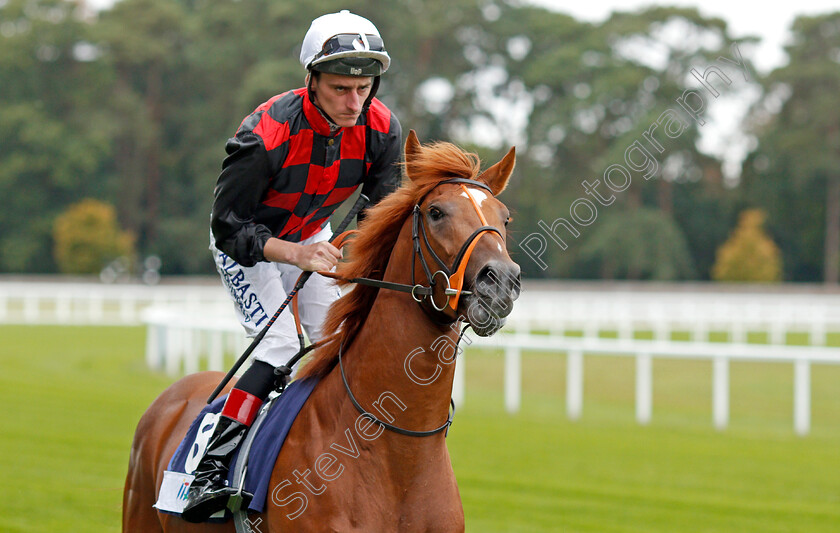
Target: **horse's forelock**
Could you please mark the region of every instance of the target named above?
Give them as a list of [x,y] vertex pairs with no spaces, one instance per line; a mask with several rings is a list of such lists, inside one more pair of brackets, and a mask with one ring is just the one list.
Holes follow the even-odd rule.
[[412,183],[421,188],[432,188],[441,181],[453,178],[461,178],[472,179],[478,176],[480,168],[480,158],[475,154],[466,152],[449,142],[436,142],[423,148],[420,152],[404,163]]

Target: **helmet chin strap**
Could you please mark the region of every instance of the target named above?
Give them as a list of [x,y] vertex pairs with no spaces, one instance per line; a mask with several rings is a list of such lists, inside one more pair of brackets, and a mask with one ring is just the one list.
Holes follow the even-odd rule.
[[379,88],[380,82],[380,76],[374,76],[373,79],[371,89],[368,97],[363,105],[363,113],[367,113],[369,107]]
[[311,70],[307,77],[307,91],[309,99],[322,116],[326,119],[330,128],[331,132],[334,132],[341,128],[321,107],[316,100],[316,93],[312,89],[312,82],[313,76]]

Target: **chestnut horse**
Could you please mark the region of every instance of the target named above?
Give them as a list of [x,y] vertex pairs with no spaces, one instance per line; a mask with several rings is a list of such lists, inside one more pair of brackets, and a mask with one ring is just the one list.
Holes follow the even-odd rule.
[[[448,420],[459,325],[469,323],[479,336],[491,335],[501,327],[519,293],[519,267],[508,256],[505,243],[508,209],[495,198],[506,186],[516,160],[513,149],[498,163],[479,175],[479,158],[445,142],[422,147],[412,130],[405,145],[405,172],[409,179],[396,191],[369,210],[353,243],[349,260],[339,265],[339,274],[348,279],[365,277],[392,282],[419,290],[410,294],[360,284],[334,304],[327,318],[325,342],[311,354],[297,379],[319,375],[320,381],[301,410],[274,465],[265,512],[247,517],[253,532],[455,532],[464,530],[463,510],[443,431],[433,432]],[[184,434],[222,375],[205,371],[182,378],[155,400],[140,420],[132,446],[123,502],[123,533],[234,531],[234,524],[192,524],[153,508],[165,468]],[[449,265],[461,262],[460,274],[453,275],[453,288],[443,294]],[[407,435],[382,426],[385,421],[405,430],[429,432],[426,436]],[[355,401],[380,420],[361,416]]]

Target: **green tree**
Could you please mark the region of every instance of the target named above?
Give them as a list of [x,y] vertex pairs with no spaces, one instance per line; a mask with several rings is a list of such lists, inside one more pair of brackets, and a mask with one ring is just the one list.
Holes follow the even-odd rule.
[[[540,220],[549,224],[557,217],[568,217],[569,206],[578,198],[586,197],[582,182],[600,179],[610,164],[625,164],[625,151],[639,141],[660,166],[650,180],[633,171],[632,184],[610,205],[601,210],[630,210],[648,207],[663,211],[679,232],[701,228],[700,232],[686,233],[689,250],[701,257],[702,275],[706,275],[717,244],[725,237],[726,226],[717,221],[728,220],[726,191],[722,186],[720,161],[698,151],[699,125],[682,114],[686,127],[676,139],[663,136],[661,128],[655,135],[661,146],[656,150],[643,136],[664,111],[678,107],[676,102],[686,89],[698,88],[699,84],[686,81],[692,68],[702,71],[721,55],[729,57],[731,40],[723,20],[701,16],[694,8],[651,8],[632,13],[617,12],[601,25],[585,24],[524,9],[516,13],[529,16],[524,33],[534,42],[531,51],[515,68],[533,96],[533,108],[527,128],[528,150],[519,160],[527,181],[511,185],[517,193],[516,206],[525,216],[525,226],[535,228]],[[597,227],[609,218],[604,217],[582,231],[565,252],[555,248],[551,269],[545,274],[592,278],[595,271],[580,256],[589,239],[597,238]],[[701,207],[715,210],[711,216],[694,203],[699,189],[708,201]],[[716,242],[708,242],[709,228],[703,227],[709,219]],[[626,263],[620,270],[627,272],[636,270]],[[545,275],[532,267],[529,274]],[[643,250],[645,243],[636,243]]]
[[89,24],[83,21],[72,3],[58,0],[10,0],[0,5],[0,144],[0,197],[7,199],[0,215],[0,270],[15,272],[49,272],[55,269],[50,248],[52,222],[57,212],[69,203],[103,188],[101,169],[109,150],[107,120],[97,105],[103,99],[98,89],[107,78],[107,73],[95,60],[98,51],[89,41]]
[[[592,24],[521,3],[457,0],[442,4],[412,0],[315,0],[306,3],[266,0],[123,0],[98,16],[85,19],[75,16],[75,3],[59,0],[9,0],[0,6],[0,194],[16,199],[0,216],[0,270],[51,271],[50,234],[55,215],[82,197],[98,197],[115,204],[121,225],[134,233],[141,253],[161,255],[165,274],[211,272],[213,267],[206,250],[211,193],[224,155],[224,143],[245,115],[271,96],[302,85],[305,72],[297,60],[300,42],[313,17],[346,8],[375,21],[393,58],[392,69],[383,79],[380,98],[425,140],[444,139],[471,146],[491,161],[511,144],[518,144],[517,175],[503,198],[514,210],[518,235],[538,231],[537,223],[568,215],[570,203],[585,194],[580,182],[599,178],[610,163],[622,162],[626,148],[687,88],[686,75],[693,66],[701,70],[720,55],[729,55],[726,25],[689,9],[653,8],[634,13],[616,13],[604,23]],[[697,151],[698,126],[691,125],[661,153],[662,176],[647,181],[638,177],[565,252],[555,248],[548,276],[661,276],[626,264],[605,270],[596,242],[584,250],[590,239],[601,239],[609,211],[633,221],[635,209],[659,209],[670,228],[684,233],[696,272],[705,277],[734,215],[732,193],[720,185],[720,162]],[[525,261],[526,275],[546,275]],[[686,270],[677,267],[663,270],[684,278]]]
[[758,141],[758,148],[746,159],[744,167],[744,196],[747,204],[760,206],[768,211],[772,233],[778,236],[789,278],[793,280],[814,280],[822,277],[826,283],[837,284],[840,265],[840,114],[836,96],[840,91],[840,12],[820,16],[796,18],[792,27],[793,39],[786,48],[789,58],[788,64],[773,71],[764,81],[764,95],[752,111],[749,124]]
[[591,237],[581,246],[579,259],[583,267],[595,270],[602,279],[633,279],[666,280],[689,279],[694,275],[692,260],[684,235],[669,214],[650,208],[636,208],[609,212],[593,228]]
[[55,261],[61,273],[70,274],[86,274],[99,273],[107,263],[119,257],[133,258],[134,254],[133,246],[134,238],[130,233],[121,231],[118,225],[115,209],[111,205],[92,199],[86,199],[71,206],[55,220],[53,231]]
[[[164,168],[167,164],[167,123],[178,115],[176,110],[178,78],[184,65],[184,41],[189,37],[187,21],[180,2],[172,0],[124,0],[103,14],[96,27],[96,34],[105,53],[102,59],[116,74],[110,87],[109,111],[114,120],[115,153],[114,162],[115,181],[118,185],[118,203],[122,217],[128,228],[138,235],[142,249],[153,248],[158,237],[162,184],[167,176]],[[180,124],[182,130],[190,125]]]
[[741,213],[738,224],[727,241],[718,249],[717,258],[712,270],[712,278],[716,281],[761,282],[776,282],[781,280],[782,274],[781,254],[777,246],[764,230],[763,225],[766,219],[766,215],[761,209],[748,209]]

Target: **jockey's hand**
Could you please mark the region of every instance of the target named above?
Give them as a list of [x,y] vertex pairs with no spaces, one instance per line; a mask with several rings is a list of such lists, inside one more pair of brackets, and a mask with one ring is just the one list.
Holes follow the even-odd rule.
[[294,265],[305,271],[329,270],[336,266],[342,255],[340,250],[326,241],[305,245],[285,241],[272,237],[267,241],[263,251],[266,260]]
[[342,255],[340,250],[328,242],[324,241],[306,245],[301,245],[300,244],[292,264],[305,271],[327,271],[336,266]]

